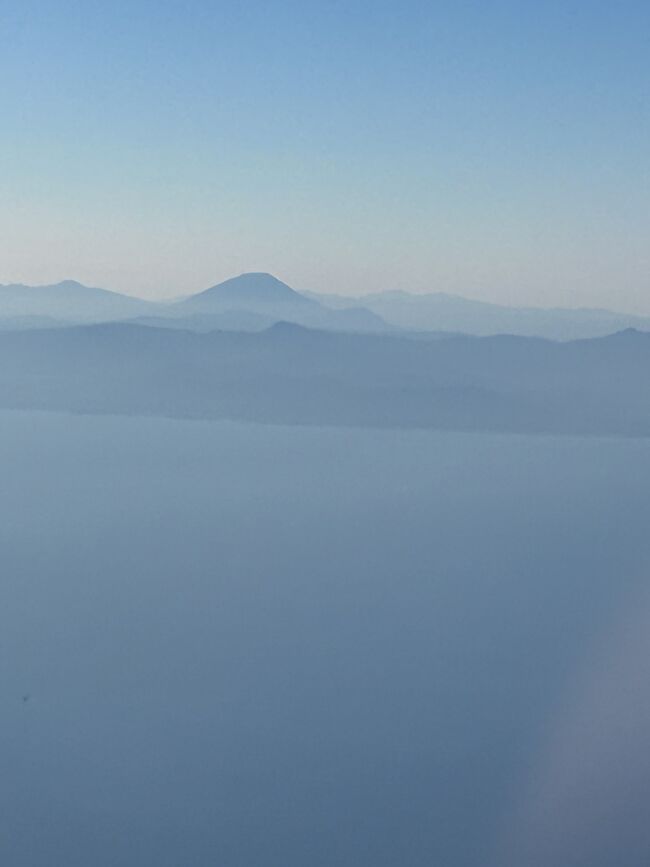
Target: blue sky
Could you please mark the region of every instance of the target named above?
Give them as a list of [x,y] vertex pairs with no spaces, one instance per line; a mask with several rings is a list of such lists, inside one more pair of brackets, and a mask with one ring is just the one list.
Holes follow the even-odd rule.
[[298,288],[351,293],[393,288],[449,291],[506,303],[607,306],[650,313],[650,5],[646,2],[353,2],[94,2],[11,2],[0,0],[0,281],[48,282],[65,277],[154,297],[197,290],[243,270],[270,270]]

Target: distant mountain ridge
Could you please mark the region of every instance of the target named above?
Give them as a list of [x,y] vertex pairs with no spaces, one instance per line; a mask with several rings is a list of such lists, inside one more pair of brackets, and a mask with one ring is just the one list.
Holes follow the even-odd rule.
[[22,284],[0,285],[0,323],[11,318],[43,317],[64,322],[77,323],[91,323],[99,321],[118,321],[141,315],[156,308],[156,304],[101,288],[87,287],[73,280],[66,280],[55,284],[38,286],[26,286]]
[[239,275],[193,295],[168,303],[148,301],[103,289],[88,287],[70,279],[48,286],[0,285],[0,330],[39,328],[51,325],[84,324],[131,320],[146,326],[204,332],[216,330],[233,331],[261,331],[282,320],[318,330],[369,333],[446,333],[485,336],[504,334],[564,340],[604,336],[630,327],[650,332],[650,318],[595,309],[531,308],[514,308],[441,293],[417,295],[396,291],[351,297],[299,292],[272,275],[264,272],[253,272]]
[[213,316],[254,315],[265,318],[264,328],[276,322],[287,321],[313,328],[348,331],[386,331],[390,329],[379,315],[357,305],[351,305],[343,310],[334,310],[322,304],[318,300],[298,292],[272,275],[264,272],[250,272],[227,280],[181,301],[168,312],[174,316],[185,315],[188,311],[194,314],[200,313]]
[[272,275],[264,272],[250,272],[226,280],[179,302],[182,307],[213,312],[218,309],[246,308],[250,305],[272,307],[278,305],[285,305],[289,308],[298,307],[302,309],[316,309],[321,307],[319,302],[299,293]]
[[344,309],[350,305],[362,304],[393,326],[404,329],[428,331],[433,330],[484,336],[507,334],[563,340],[603,336],[631,327],[650,332],[650,317],[620,313],[608,310],[584,308],[559,308],[511,307],[440,292],[434,293],[413,294],[398,290],[353,297],[309,293],[309,296],[334,309]]
[[650,436],[650,392],[646,383],[650,369],[650,334],[631,329],[607,337],[568,342],[512,336],[424,338],[317,331],[284,322],[258,333],[214,332],[207,334],[115,323],[71,328],[0,333],[0,407],[106,414],[153,415],[201,419],[235,419],[268,423],[584,435]]
[[16,284],[0,287],[0,330],[9,330],[14,323],[19,328],[40,327],[47,320],[52,320],[52,324],[98,324],[104,322],[133,320],[145,325],[195,331],[226,330],[260,331],[279,321],[288,321],[314,328],[330,330],[383,332],[392,330],[378,315],[363,308],[352,306],[343,310],[334,310],[296,291],[268,273],[247,273],[230,279],[191,296],[168,303],[148,301],[106,290],[88,287],[71,280],[45,286],[32,287]]

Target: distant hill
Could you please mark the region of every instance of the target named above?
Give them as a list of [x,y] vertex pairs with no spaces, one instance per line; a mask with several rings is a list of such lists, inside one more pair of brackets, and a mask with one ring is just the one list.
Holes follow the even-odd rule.
[[279,322],[289,322],[313,329],[344,332],[386,334],[408,332],[413,336],[432,333],[466,334],[480,336],[506,334],[564,340],[603,336],[628,328],[650,332],[650,318],[621,314],[604,310],[576,309],[511,308],[442,293],[414,295],[403,292],[387,292],[352,298],[299,292],[268,273],[246,273],[174,302],[155,303],[103,289],[88,287],[71,280],[47,286],[0,285],[0,331],[21,330],[68,324],[85,324],[126,321],[154,327],[195,331],[261,331]]
[[213,330],[242,331],[261,331],[280,321],[287,321],[311,327],[332,330],[368,332],[384,332],[392,330],[377,314],[354,305],[342,310],[333,310],[299,293],[268,273],[244,274],[172,303],[155,303],[103,289],[88,287],[71,280],[47,286],[0,285],[0,331],[20,330],[70,324],[95,324],[130,320],[148,326],[204,332]]
[[282,309],[286,311],[319,309],[321,305],[316,301],[300,294],[269,273],[246,273],[220,283],[179,302],[181,308],[212,313],[235,309],[260,309],[265,308],[275,311]]
[[225,418],[288,424],[389,427],[564,434],[650,436],[650,391],[646,385],[650,368],[650,334],[629,330],[608,337],[562,343],[514,336],[411,339],[403,337],[334,333],[281,323],[259,333],[214,332],[207,334],[123,324],[0,333],[0,407],[197,418]]
[[[221,321],[214,319],[213,324],[226,330],[233,330],[233,325],[243,321],[242,330],[260,330],[276,322],[285,321],[310,327],[329,330],[381,332],[391,330],[379,315],[368,310],[359,305],[352,305],[341,310],[333,310],[313,298],[306,297],[269,273],[245,273],[209,288],[172,305],[166,311],[167,316],[179,319],[194,330],[207,331],[209,320],[200,321],[199,316],[222,317]],[[194,318],[188,322],[188,315]]]
[[[28,326],[27,317],[36,317],[72,323],[87,323],[124,320],[158,309],[156,304],[103,289],[88,287],[72,280],[67,280],[56,284],[40,286],[27,286],[20,284],[0,285],[0,323],[23,319],[22,327]],[[37,325],[35,318],[30,325]]]
[[311,298],[333,309],[345,309],[351,306],[362,305],[380,316],[388,323],[399,328],[426,331],[445,331],[482,336],[501,334],[544,337],[551,339],[566,340],[602,336],[630,327],[650,331],[650,318],[597,309],[531,308],[508,307],[442,293],[413,294],[398,290],[355,297],[310,294]]

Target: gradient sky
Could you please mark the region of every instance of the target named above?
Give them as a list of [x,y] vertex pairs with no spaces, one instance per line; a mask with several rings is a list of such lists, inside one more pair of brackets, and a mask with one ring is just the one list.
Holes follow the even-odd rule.
[[189,2],[0,0],[0,282],[50,282],[68,277],[153,298],[195,291],[244,270],[269,270],[297,288],[350,293],[385,289],[442,290],[505,303],[578,306],[595,305],[650,313],[650,4],[645,0],[395,2],[275,2]]

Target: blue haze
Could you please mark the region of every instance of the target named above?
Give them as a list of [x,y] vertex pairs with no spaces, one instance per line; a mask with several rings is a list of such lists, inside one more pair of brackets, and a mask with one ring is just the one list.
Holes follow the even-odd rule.
[[[576,713],[587,677],[606,698],[613,689],[604,661],[630,611],[644,621],[649,547],[647,527],[650,457],[649,442],[247,426],[234,424],[4,413],[0,414],[2,582],[0,592],[0,860],[11,867],[142,867],[213,867],[329,867],[534,865],[543,839],[544,867],[639,867],[650,851],[643,815],[616,812],[634,785],[635,803],[647,804],[647,776],[638,780],[637,766],[647,751],[643,724],[621,738],[620,720],[634,719],[646,682],[593,712],[569,759],[570,800],[552,776],[544,784],[564,821],[549,828],[535,802],[539,769],[553,768],[553,746]],[[605,770],[608,822],[580,823],[601,761]],[[585,738],[600,744],[585,770],[578,761]],[[621,662],[624,672],[640,670],[635,653]]]

